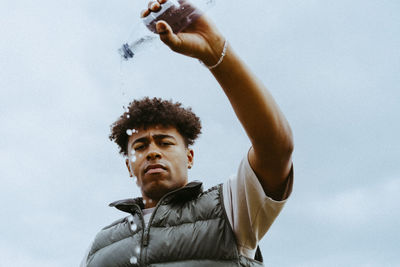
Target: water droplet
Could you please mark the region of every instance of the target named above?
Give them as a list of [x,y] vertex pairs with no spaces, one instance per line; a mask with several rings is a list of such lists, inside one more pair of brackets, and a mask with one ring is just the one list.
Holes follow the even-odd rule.
[[140,254],[140,246],[136,246],[135,251],[136,254]]
[[130,160],[133,162],[137,161],[136,160],[136,156],[135,155],[131,155]]
[[136,264],[137,262],[137,258],[134,256],[130,258],[130,263],[132,264]]
[[127,135],[131,136],[132,134],[132,130],[131,129],[127,129],[126,132]]
[[130,116],[129,113],[128,115],[127,113],[126,118],[128,118],[129,120]]
[[137,230],[137,226],[132,220],[131,225],[130,227],[132,231],[136,231]]
[[148,203],[152,203],[152,199],[147,200],[150,202]]

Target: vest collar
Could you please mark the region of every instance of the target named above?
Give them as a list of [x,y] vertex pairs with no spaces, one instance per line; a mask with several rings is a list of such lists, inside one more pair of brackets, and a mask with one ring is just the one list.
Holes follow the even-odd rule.
[[[185,202],[185,201],[196,198],[199,194],[203,192],[202,183],[198,181],[194,181],[189,183],[182,187],[170,192],[165,195],[160,199],[159,204],[167,204],[173,201]],[[137,197],[139,198],[134,198],[126,199],[115,201],[109,204],[110,207],[114,207],[120,210],[128,213],[132,213],[139,208],[144,210],[144,205],[142,197]]]

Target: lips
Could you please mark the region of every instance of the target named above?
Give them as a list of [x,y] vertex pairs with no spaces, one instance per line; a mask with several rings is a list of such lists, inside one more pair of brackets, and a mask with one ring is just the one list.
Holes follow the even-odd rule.
[[163,171],[167,169],[166,168],[164,165],[160,164],[151,164],[147,166],[146,167],[144,171],[145,175],[147,173],[151,174],[152,173],[158,173]]

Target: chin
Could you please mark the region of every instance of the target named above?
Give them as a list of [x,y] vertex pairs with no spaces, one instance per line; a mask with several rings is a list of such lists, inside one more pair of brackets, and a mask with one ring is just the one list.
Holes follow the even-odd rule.
[[172,184],[168,183],[168,181],[162,180],[157,180],[147,183],[143,188],[143,192],[146,196],[151,198],[152,199],[160,199],[166,194],[176,189],[177,187]]

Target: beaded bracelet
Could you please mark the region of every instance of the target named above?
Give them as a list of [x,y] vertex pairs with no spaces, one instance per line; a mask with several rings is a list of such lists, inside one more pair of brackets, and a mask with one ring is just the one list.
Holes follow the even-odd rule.
[[199,59],[200,63],[201,63],[210,70],[214,69],[215,68],[219,65],[220,65],[223,60],[225,56],[228,45],[228,42],[225,38],[223,50],[220,57],[218,61],[215,65],[209,66],[208,66],[203,62],[200,60]]

